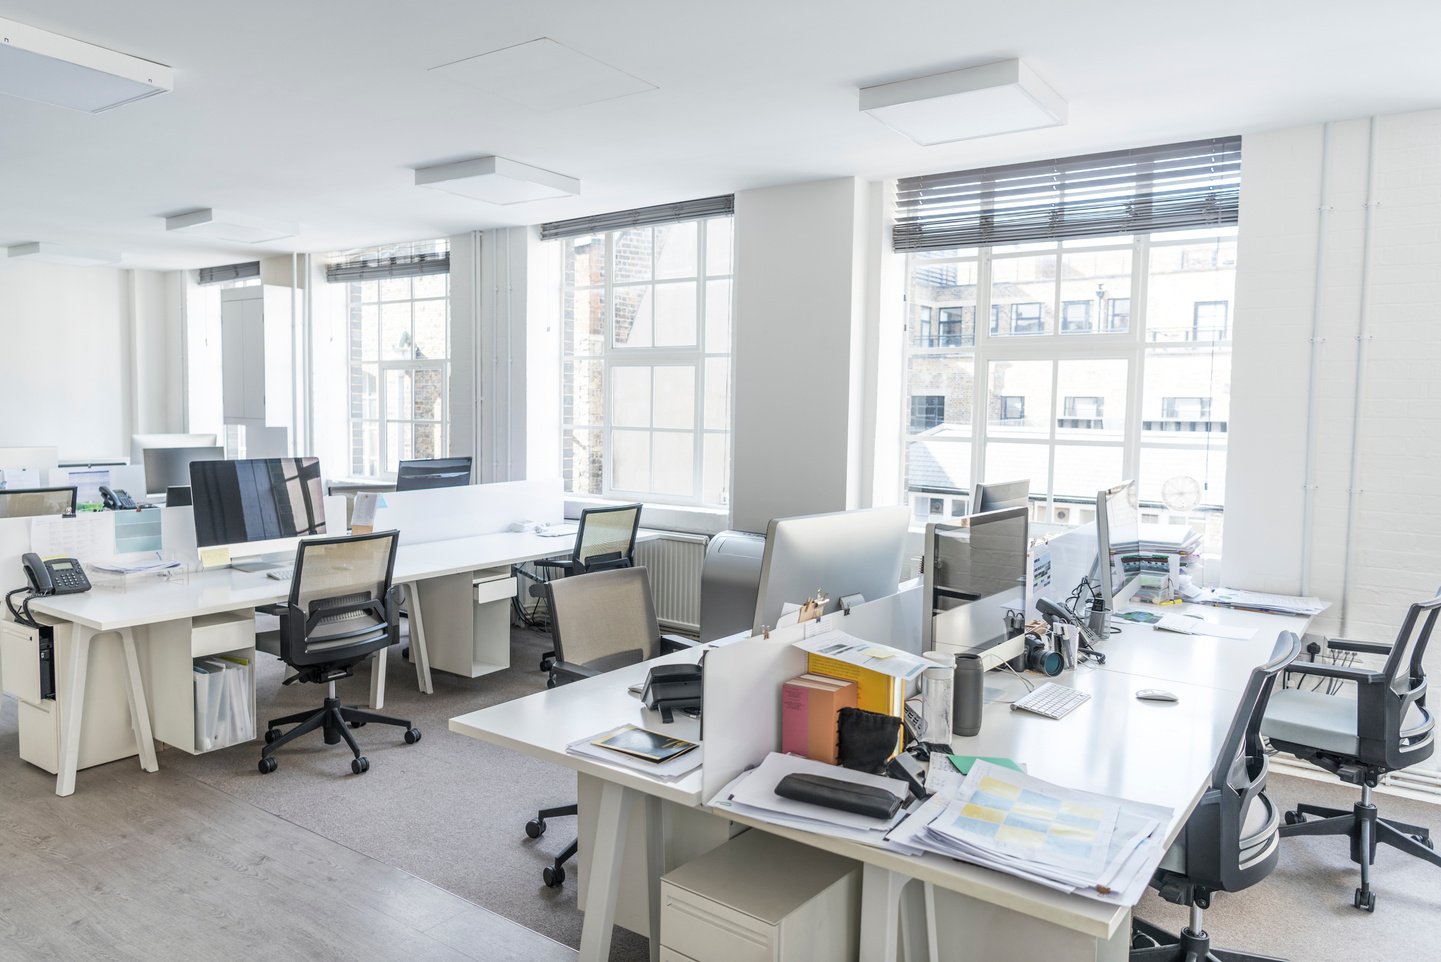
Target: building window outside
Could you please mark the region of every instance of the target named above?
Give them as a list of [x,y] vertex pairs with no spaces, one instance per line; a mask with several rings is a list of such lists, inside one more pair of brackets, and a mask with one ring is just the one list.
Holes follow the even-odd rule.
[[[917,513],[939,497],[947,507],[977,480],[1031,479],[1034,520],[1073,524],[1089,521],[1096,490],[1135,476],[1147,510],[1174,522],[1192,523],[1206,535],[1208,551],[1218,549],[1223,505],[1230,370],[1230,302],[1234,295],[1235,227],[910,254],[909,304],[964,309],[991,321],[969,344],[925,346],[909,339],[905,358],[907,395],[943,395],[944,421],[908,434],[903,462],[908,499]],[[1164,482],[1179,475],[1196,479],[1202,489],[1201,504],[1186,512],[1159,507]],[[1183,410],[1166,399],[1210,398],[1206,413],[1194,418],[1172,414]],[[937,277],[942,265],[953,269],[944,286],[928,284],[918,267]],[[1201,336],[1196,332],[1223,329],[1225,335]]]
[[940,336],[939,343],[929,346],[950,347],[961,347],[974,345],[975,308],[971,307],[956,307],[940,309]]
[[[578,494],[658,502],[723,506],[728,503],[730,428],[732,217],[705,219],[554,240],[562,266],[562,469],[568,491]],[[930,311],[919,311],[917,317],[928,332]]]
[[438,274],[350,282],[345,285],[349,320],[351,473],[358,478],[393,479],[400,460],[449,456],[448,378],[449,374],[449,274]]
[[1164,397],[1162,403],[1162,417],[1169,419],[1198,420],[1210,418],[1211,410],[1211,397]]
[[919,395],[911,397],[910,429],[912,433],[922,433],[940,425],[944,422],[945,404],[945,396],[933,395]]

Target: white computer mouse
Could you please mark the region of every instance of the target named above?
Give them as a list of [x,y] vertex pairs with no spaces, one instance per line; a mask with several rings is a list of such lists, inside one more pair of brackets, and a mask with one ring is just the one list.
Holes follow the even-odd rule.
[[1147,701],[1168,702],[1174,703],[1179,701],[1178,696],[1171,692],[1159,689],[1144,689],[1136,692],[1136,697],[1141,700]]

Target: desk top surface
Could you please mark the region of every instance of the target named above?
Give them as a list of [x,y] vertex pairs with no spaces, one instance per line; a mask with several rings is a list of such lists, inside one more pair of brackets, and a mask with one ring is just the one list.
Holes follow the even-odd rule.
[[[290,581],[270,579],[265,572],[242,572],[230,567],[192,573],[183,581],[147,580],[120,590],[100,588],[77,594],[36,597],[30,604],[31,611],[101,631],[106,631],[282,602],[289,596]],[[398,584],[514,564],[572,552],[573,540],[540,536],[530,532],[507,532],[407,545],[403,541],[398,548],[393,581]]]

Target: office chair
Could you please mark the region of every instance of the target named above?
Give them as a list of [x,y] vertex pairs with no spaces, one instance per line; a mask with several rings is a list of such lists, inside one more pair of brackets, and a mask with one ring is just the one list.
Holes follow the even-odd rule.
[[[556,656],[546,686],[552,688],[694,645],[693,640],[660,634],[645,567],[633,567],[594,572],[551,582],[546,585]],[[546,832],[546,819],[577,814],[576,803],[542,810],[524,826],[527,836],[536,840]],[[564,863],[578,852],[578,840],[574,840],[543,871],[543,881],[547,887],[559,887],[565,879]]]
[[1269,661],[1253,670],[1221,747],[1207,790],[1155,872],[1150,883],[1166,901],[1190,906],[1190,921],[1177,937],[1139,919],[1133,919],[1131,962],[1278,962],[1263,956],[1212,948],[1202,915],[1215,892],[1235,892],[1251,886],[1271,873],[1278,861],[1280,816],[1264,792],[1268,773],[1268,757],[1260,735],[1262,720],[1277,675],[1299,652],[1301,644],[1293,632],[1281,632]]
[[[374,722],[402,727],[407,745],[420,741],[421,732],[408,721],[342,705],[335,692],[335,679],[353,675],[355,665],[396,640],[398,633],[398,593],[391,590],[398,533],[393,531],[354,536],[303,540],[298,547],[288,602],[280,612],[279,655],[297,673],[283,683],[328,683],[328,694],[321,708],[269,721],[258,769],[263,775],[277,770],[276,750],[317,728],[322,728],[326,745],[345,741],[353,752],[352,773],[362,774],[370,768],[348,726]],[[280,726],[293,724],[297,726],[282,734]]]
[[[572,554],[569,559],[542,559],[533,563],[539,570],[547,574],[547,580],[631,566],[642,504],[630,504],[610,507],[587,508],[582,511]],[[558,654],[553,650],[541,656],[540,669],[548,672]],[[530,586],[531,597],[544,597],[546,581]]]
[[1383,774],[1411,766],[1432,755],[1434,720],[1425,706],[1427,683],[1422,660],[1441,607],[1440,595],[1411,605],[1393,644],[1333,639],[1326,644],[1334,651],[1386,655],[1386,665],[1380,670],[1319,662],[1297,662],[1287,670],[1307,678],[1355,683],[1355,691],[1332,693],[1298,687],[1275,692],[1262,729],[1273,745],[1361,787],[1361,798],[1350,812],[1306,804],[1286,813],[1281,836],[1344,835],[1350,839],[1350,858],[1361,866],[1361,885],[1354,891],[1353,906],[1373,912],[1376,898],[1370,884],[1370,868],[1379,842],[1441,866],[1428,829],[1379,818],[1371,794]]

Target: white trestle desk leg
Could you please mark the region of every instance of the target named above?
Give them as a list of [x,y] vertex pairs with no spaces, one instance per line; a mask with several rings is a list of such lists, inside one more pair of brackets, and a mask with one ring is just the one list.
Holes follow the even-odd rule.
[[380,648],[372,657],[371,663],[369,707],[374,710],[378,710],[384,707],[384,700],[387,666],[388,649]]
[[419,583],[411,582],[405,585],[410,626],[410,657],[416,668],[418,682],[420,691],[425,694],[433,694],[433,686],[424,631],[420,600]]
[[863,869],[860,944],[860,958],[869,962],[898,962],[898,944],[901,894],[910,877],[866,863]]
[[65,707],[62,714],[61,735],[56,790],[57,796],[68,796],[74,793],[80,740],[83,718],[84,696],[87,678],[89,650],[94,631],[87,627],[76,624],[73,628],[69,660],[64,667],[65,689]]
[[159,770],[149,716],[147,698],[140,670],[133,629],[126,628],[121,630],[120,635],[126,667],[126,693],[141,766],[144,771],[153,772]]
[[[639,793],[606,780],[602,785],[589,875],[579,957],[582,962],[608,962],[620,887],[630,812]],[[653,951],[658,952],[659,940],[655,938]]]
[[926,881],[923,885],[923,898],[926,927],[926,940],[928,955],[930,962],[940,962],[940,954],[936,908],[935,889],[934,885]]
[[665,807],[659,797],[647,795],[645,799],[645,813],[649,932],[649,962],[659,962],[661,941],[661,877],[665,872],[664,831]]
[[906,962],[938,962],[938,956],[930,947],[928,932],[928,923],[931,917],[929,905],[925,897],[927,888],[921,883],[907,884],[912,881],[903,876],[899,895],[900,925],[902,956]]

